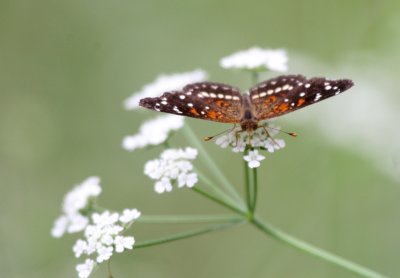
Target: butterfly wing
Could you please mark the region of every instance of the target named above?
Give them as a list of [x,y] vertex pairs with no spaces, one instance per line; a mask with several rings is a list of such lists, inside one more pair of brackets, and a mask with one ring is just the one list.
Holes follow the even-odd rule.
[[260,83],[251,88],[250,93],[250,97],[254,110],[254,114],[258,120],[262,120],[277,117],[305,107],[341,93],[353,86],[353,81],[346,79],[332,80],[328,80],[324,78],[315,78],[307,79],[301,75],[288,75],[284,76],[280,76]]
[[241,109],[242,105],[242,97],[240,92],[238,89],[231,86],[219,83],[207,82],[200,82],[187,85],[181,91],[167,92],[160,97],[141,99],[139,105],[143,107],[157,111],[196,118],[227,123],[236,123],[240,122]]

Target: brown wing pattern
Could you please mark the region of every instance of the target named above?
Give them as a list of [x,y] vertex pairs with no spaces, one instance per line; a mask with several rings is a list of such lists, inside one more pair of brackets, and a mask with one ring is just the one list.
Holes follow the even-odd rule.
[[258,120],[262,120],[277,117],[305,107],[341,93],[353,86],[353,81],[345,79],[335,80],[328,80],[324,78],[313,78],[307,80],[304,76],[298,75],[285,75],[287,76],[282,76],[262,82],[251,88],[250,93],[250,98],[252,102],[254,113]]
[[207,82],[202,82],[198,83],[195,83],[185,86],[182,91],[166,92],[160,97],[140,99],[140,106],[154,110],[173,114],[214,121],[228,123],[240,123],[242,97],[239,90],[231,86],[219,83]]

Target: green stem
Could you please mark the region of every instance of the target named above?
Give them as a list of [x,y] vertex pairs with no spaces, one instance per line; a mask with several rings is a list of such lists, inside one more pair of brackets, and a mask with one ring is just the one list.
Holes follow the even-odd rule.
[[145,215],[134,221],[140,223],[152,224],[167,223],[179,224],[186,223],[194,223],[215,222],[219,222],[217,223],[226,222],[230,222],[242,219],[242,217],[234,215]]
[[252,178],[253,184],[253,192],[252,205],[251,210],[252,214],[254,214],[256,206],[258,190],[258,181],[257,168],[253,168],[252,173],[253,171],[253,180]]
[[184,132],[189,142],[193,143],[199,151],[200,155],[204,160],[207,166],[214,174],[221,184],[231,195],[236,201],[243,205],[243,202],[239,195],[223,173],[222,172],[214,161],[209,155],[206,151],[202,144],[194,133],[190,126],[186,123],[183,129],[183,133]]
[[174,241],[188,238],[223,229],[229,228],[240,223],[243,223],[243,220],[235,220],[237,221],[233,221],[230,223],[226,224],[221,224],[210,226],[206,228],[198,229],[180,233],[173,235],[153,240],[150,240],[137,243],[133,246],[136,248],[141,248],[153,246],[162,244]]
[[[251,187],[249,171],[248,162],[244,160],[243,159],[244,165],[245,186],[245,191],[247,207],[249,212],[251,212],[252,205],[251,196]],[[244,155],[248,155],[248,147],[246,147]]]
[[234,205],[229,204],[218,198],[202,190],[197,187],[193,187],[192,190],[213,201],[214,202],[219,204],[241,215],[245,215],[247,213],[241,209],[241,208]]
[[195,171],[198,175],[200,179],[201,180],[222,199],[227,203],[233,205],[235,201],[217,186],[210,181],[206,175],[205,175],[200,171],[196,168],[195,167]]
[[273,238],[286,244],[307,254],[315,257],[340,267],[363,277],[376,278],[383,278],[387,276],[385,276],[372,270],[355,263],[323,250],[310,244],[300,240],[290,235],[285,233],[272,225],[262,221],[257,217],[255,217],[249,221],[262,231],[267,234]]

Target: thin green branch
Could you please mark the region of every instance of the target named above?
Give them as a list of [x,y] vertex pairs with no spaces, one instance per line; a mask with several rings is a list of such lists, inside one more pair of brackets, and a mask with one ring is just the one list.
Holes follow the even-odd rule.
[[234,205],[229,204],[218,198],[204,191],[197,187],[193,187],[192,190],[198,193],[214,202],[219,204],[231,210],[240,214],[240,215],[244,215],[247,213],[241,209],[241,208]]
[[300,240],[290,235],[285,233],[272,225],[262,221],[259,217],[255,217],[249,221],[262,231],[267,234],[273,238],[286,244],[307,254],[315,257],[335,265],[341,268],[364,277],[375,278],[383,278],[387,276],[385,276],[372,270],[350,261],[328,252],[321,249],[310,244]]
[[195,167],[195,171],[198,175],[201,181],[203,181],[205,185],[206,185],[213,191],[222,199],[227,203],[234,205],[235,201],[222,190],[208,179],[209,178],[196,168]]
[[241,198],[232,185],[226,177],[222,172],[214,161],[209,155],[198,138],[194,133],[189,124],[186,123],[183,131],[188,141],[195,145],[195,146],[199,151],[201,155],[199,156],[204,160],[206,165],[219,181],[224,188],[228,191],[233,198],[243,206],[243,202]]
[[[251,184],[250,180],[249,169],[247,161],[243,160],[244,173],[245,183],[245,191],[246,201],[247,207],[249,212],[251,212],[252,205],[251,194]],[[248,147],[246,147],[244,155],[248,155]]]
[[223,224],[214,225],[204,228],[189,231],[175,234],[170,236],[163,237],[158,239],[145,241],[136,243],[134,246],[136,248],[141,248],[153,246],[167,243],[196,236],[204,234],[211,232],[228,228],[232,227],[238,224],[243,223],[243,220],[235,220],[230,223],[226,224],[227,223]]
[[254,214],[256,206],[257,201],[258,187],[258,183],[257,168],[253,168],[252,172],[253,174],[252,185],[253,183],[253,194],[251,210],[252,214]]
[[138,219],[134,221],[140,223],[153,224],[157,224],[170,223],[174,224],[193,223],[200,223],[219,222],[217,223],[226,222],[230,222],[239,220],[244,218],[236,215],[143,215]]

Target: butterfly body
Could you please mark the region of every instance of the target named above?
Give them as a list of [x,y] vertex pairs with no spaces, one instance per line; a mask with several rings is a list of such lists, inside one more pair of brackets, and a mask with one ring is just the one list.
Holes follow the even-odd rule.
[[347,79],[331,80],[324,78],[314,78],[308,79],[301,75],[284,75],[260,83],[250,88],[249,92],[245,94],[241,94],[239,89],[222,83],[204,82],[190,84],[186,86],[180,91],[167,92],[159,97],[141,99],[139,105],[152,110],[201,119],[225,123],[229,123],[240,124],[243,131],[251,132],[260,127],[259,122],[263,120],[274,118],[294,111],[341,93],[353,86],[353,82]]

